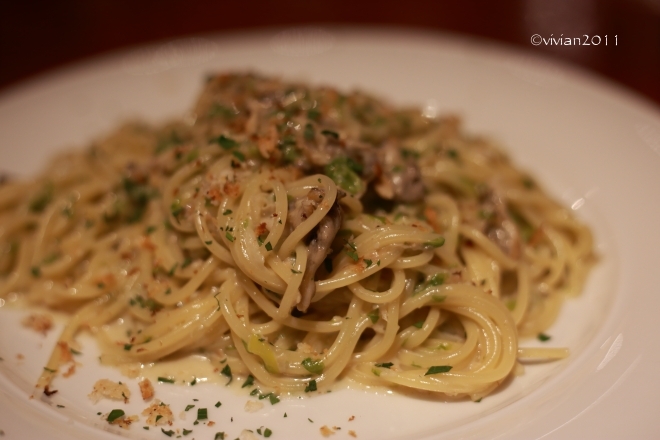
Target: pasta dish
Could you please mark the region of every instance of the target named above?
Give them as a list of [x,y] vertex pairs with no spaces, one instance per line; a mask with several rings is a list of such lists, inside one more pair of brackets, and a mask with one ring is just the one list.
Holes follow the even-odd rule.
[[[566,297],[579,293],[594,259],[590,230],[546,194],[536,181],[515,166],[493,142],[464,132],[457,117],[426,117],[419,109],[394,107],[361,91],[348,93],[251,74],[223,74],[210,76],[189,117],[155,127],[140,123],[127,124],[83,151],[58,155],[41,174],[29,180],[4,182],[0,190],[0,298],[15,292],[33,304],[68,312],[71,316],[37,384],[45,390],[79,349],[75,336],[84,329],[94,333],[102,350],[101,363],[114,365],[143,364],[202,350],[218,370],[256,379],[262,387],[283,393],[328,390],[340,377],[366,384],[402,387],[477,400],[491,393],[509,376],[522,373],[521,360],[553,360],[568,356],[568,349],[544,347],[535,340],[520,348],[521,337],[545,336]],[[120,321],[122,333],[107,331],[104,326]]]

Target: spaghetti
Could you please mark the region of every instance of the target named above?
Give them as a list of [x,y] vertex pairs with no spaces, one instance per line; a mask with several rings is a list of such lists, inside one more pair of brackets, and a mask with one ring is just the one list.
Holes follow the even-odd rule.
[[[427,118],[416,109],[398,109],[358,91],[346,95],[330,88],[315,88],[251,74],[225,74],[209,78],[190,118],[155,128],[138,123],[128,124],[84,151],[61,155],[33,180],[7,183],[0,187],[0,297],[19,292],[31,302],[72,313],[37,386],[46,388],[70,357],[78,331],[92,329],[102,349],[101,362],[115,365],[147,363],[204,349],[211,362],[238,375],[253,375],[263,386],[283,393],[326,389],[342,376],[368,384],[402,387],[481,399],[516,371],[519,359],[559,359],[569,354],[565,349],[519,348],[519,337],[539,334],[553,322],[565,296],[579,294],[593,259],[591,232],[519,170],[489,141],[463,133],[456,117]],[[120,336],[104,331],[103,326],[120,318],[128,331]]]

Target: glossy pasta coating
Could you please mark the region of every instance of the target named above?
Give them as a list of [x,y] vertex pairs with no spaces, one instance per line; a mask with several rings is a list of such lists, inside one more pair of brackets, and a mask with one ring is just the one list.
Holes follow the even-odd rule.
[[[168,356],[204,351],[210,362],[239,376],[253,375],[266,388],[285,393],[327,389],[341,377],[372,385],[399,386],[478,399],[491,392],[514,371],[518,358],[552,359],[566,356],[562,349],[519,349],[519,337],[535,335],[551,325],[566,294],[578,294],[594,259],[590,231],[544,193],[538,183],[517,168],[491,141],[464,133],[457,117],[427,118],[417,109],[400,109],[361,92],[348,93],[251,74],[224,74],[209,77],[193,110],[186,118],[153,128],[141,123],[127,124],[84,151],[61,155],[41,174],[28,181],[6,183],[0,189],[0,296],[18,292],[34,303],[71,311],[72,316],[38,384],[45,388],[57,374],[80,329],[93,329],[102,347],[102,362],[116,365],[155,362]],[[124,331],[120,337],[99,328],[120,318]]]

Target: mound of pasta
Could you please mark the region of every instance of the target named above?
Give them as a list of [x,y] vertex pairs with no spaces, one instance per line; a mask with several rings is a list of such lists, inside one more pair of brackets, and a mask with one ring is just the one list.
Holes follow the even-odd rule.
[[[92,330],[102,348],[101,362],[116,365],[154,362],[202,350],[214,365],[239,376],[256,378],[262,387],[284,393],[329,389],[337,379],[346,378],[370,385],[395,386],[480,399],[520,369],[519,359],[551,360],[567,356],[566,348],[519,348],[519,337],[538,335],[552,324],[565,297],[580,292],[593,258],[591,232],[549,196],[490,141],[463,133],[456,117],[428,118],[418,109],[399,109],[361,92],[348,93],[251,74],[225,74],[209,77],[190,116],[158,127],[132,122],[82,151],[58,155],[42,173],[29,181],[5,182],[0,188],[0,297],[18,293],[30,302],[72,314],[37,386],[46,388],[69,359],[78,331]],[[121,321],[125,332],[107,332],[105,324]]]

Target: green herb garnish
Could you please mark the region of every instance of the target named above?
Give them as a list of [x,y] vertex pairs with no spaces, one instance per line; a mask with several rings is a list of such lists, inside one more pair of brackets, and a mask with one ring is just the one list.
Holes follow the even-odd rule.
[[246,379],[244,383],[241,387],[242,388],[249,387],[253,385],[254,383],[254,375],[253,377],[250,373]]
[[348,242],[347,241],[346,246],[349,248],[345,249],[345,251],[348,256],[356,263],[359,259],[356,246],[354,243]]
[[316,380],[311,380],[307,385],[305,388],[304,392],[318,391],[317,390],[317,385]]
[[436,248],[440,247],[444,245],[445,241],[444,237],[439,237],[435,239],[428,242],[425,242],[424,245]]
[[198,408],[197,413],[197,420],[206,420],[208,419],[207,408]]
[[229,378],[229,380],[227,383],[227,385],[233,380],[232,373],[230,366],[228,364],[221,370],[221,374]]
[[242,153],[238,151],[232,151],[232,155],[238,159],[239,161],[243,162],[246,160],[246,156]]
[[124,416],[125,412],[123,410],[119,409],[113,409],[109,414],[107,418],[108,423],[112,423],[116,420]]
[[339,138],[339,134],[336,132],[331,130],[325,129],[321,131],[321,135],[322,134],[328,137],[333,138],[336,140],[340,139]]
[[385,368],[389,369],[394,365],[392,362],[389,362],[385,363],[376,363],[375,366],[381,368]]
[[371,321],[374,324],[378,322],[380,317],[379,310],[378,308],[375,308],[367,314],[368,317]]
[[211,140],[211,142],[219,144],[220,147],[226,150],[230,150],[237,147],[240,144],[234,140],[230,138],[223,135],[220,136]]
[[311,373],[316,374],[321,374],[324,369],[324,364],[322,360],[314,360],[308,357],[304,359],[301,363],[304,368]]
[[303,133],[305,141],[313,141],[315,137],[314,126],[310,123],[306,123]]
[[351,159],[347,157],[338,157],[325,166],[324,173],[334,181],[339,186],[348,192],[354,195],[361,191],[363,187],[363,183],[358,174],[361,170],[361,166]]
[[435,374],[449,372],[452,368],[452,366],[433,366],[429,368],[425,374],[425,376]]
[[53,195],[53,184],[47,184],[37,196],[33,199],[31,201],[29,205],[29,210],[32,212],[39,213],[43,212],[47,205],[52,201]]

